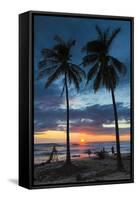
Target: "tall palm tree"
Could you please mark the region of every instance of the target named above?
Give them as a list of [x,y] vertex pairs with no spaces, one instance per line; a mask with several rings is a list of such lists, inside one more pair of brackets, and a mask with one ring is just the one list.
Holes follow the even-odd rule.
[[62,96],[65,90],[66,100],[67,116],[66,137],[67,150],[66,155],[66,166],[71,165],[70,146],[70,141],[69,114],[69,91],[68,86],[72,84],[73,84],[76,90],[79,91],[81,82],[83,77],[85,76],[85,72],[79,67],[79,65],[74,64],[71,59],[72,57],[71,50],[73,46],[74,46],[76,41],[71,39],[66,42],[59,36],[55,36],[54,40],[55,40],[56,43],[54,47],[50,49],[43,49],[41,52],[42,56],[42,60],[39,63],[39,78],[47,77],[45,85],[45,88],[48,88],[53,82],[62,77],[63,81],[62,90],[61,94]]
[[110,49],[112,46],[114,40],[118,34],[121,30],[122,29],[118,28],[114,30],[110,33],[109,29],[103,31],[99,28],[101,27],[96,26],[97,35],[97,39],[96,40],[90,41],[84,46],[82,50],[86,52],[86,56],[83,59],[83,66],[91,66],[87,76],[87,83],[89,83],[89,81],[93,80],[93,86],[94,92],[97,92],[101,86],[105,86],[107,90],[111,92],[113,105],[115,124],[116,140],[117,160],[117,165],[118,169],[122,169],[123,168],[123,164],[121,159],[120,144],[119,131],[118,120],[118,116],[116,103],[114,91],[115,91],[120,75],[125,75],[126,71],[126,68],[124,64],[116,58],[110,55]]

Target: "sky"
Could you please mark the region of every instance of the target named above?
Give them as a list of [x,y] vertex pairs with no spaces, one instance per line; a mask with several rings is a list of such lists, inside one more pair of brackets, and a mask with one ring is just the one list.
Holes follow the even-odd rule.
[[[72,62],[76,64],[80,64],[84,55],[81,49],[87,42],[97,38],[95,27],[96,25],[100,26],[102,30],[104,30],[109,27],[110,31],[121,26],[121,31],[117,36],[113,43],[112,47],[110,50],[110,54],[125,64],[127,71],[126,76],[121,78],[115,92],[119,120],[120,138],[122,140],[130,140],[130,21],[113,20],[105,19],[81,18],[48,16],[40,15],[35,15],[34,18],[34,143],[64,143],[66,138],[66,109],[65,96],[61,97],[62,85],[62,80],[61,78],[56,81],[47,89],[43,88],[47,78],[47,76],[41,80],[37,80],[38,74],[38,64],[41,59],[41,50],[44,48],[51,48],[55,45],[54,36],[58,35],[64,38],[65,42],[71,38],[76,40],[76,43],[72,50]],[[101,87],[97,93],[94,93],[92,87],[92,80],[89,85],[85,87],[85,82],[82,82],[79,93],[76,92],[73,86],[69,86],[70,116],[70,131],[71,143],[78,143],[81,141],[87,142],[102,141],[115,141],[115,132],[113,108],[111,94],[105,88]],[[86,68],[87,73],[91,66]]]

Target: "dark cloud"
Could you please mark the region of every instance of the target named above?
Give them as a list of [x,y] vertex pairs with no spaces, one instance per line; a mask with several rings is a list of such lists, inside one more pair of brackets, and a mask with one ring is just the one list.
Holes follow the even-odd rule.
[[39,82],[35,82],[34,89],[34,99],[35,109],[39,109],[43,111],[46,110],[50,109],[50,110],[58,108],[63,102],[63,98],[61,96],[61,88],[59,88],[59,84],[57,84],[53,83],[50,87],[45,89],[44,84],[45,86],[45,81],[43,80]]
[[[106,133],[106,134],[114,131],[114,128],[104,128],[103,129],[102,124],[109,123],[113,123],[114,121],[113,107],[112,104],[105,105],[101,105],[97,104],[84,108],[86,109],[76,109],[78,110],[72,109],[70,111],[70,128],[72,132],[80,132],[85,131],[86,133],[99,134]],[[61,108],[55,109],[50,108],[52,109],[43,110],[38,107],[35,110],[35,131],[38,132],[49,130],[64,130],[64,126],[66,123],[66,110]],[[130,119],[130,110],[129,108],[124,106],[123,103],[118,103],[117,106],[119,118],[119,120],[123,120],[129,121]],[[128,129],[122,129],[122,131],[127,132],[130,130]]]

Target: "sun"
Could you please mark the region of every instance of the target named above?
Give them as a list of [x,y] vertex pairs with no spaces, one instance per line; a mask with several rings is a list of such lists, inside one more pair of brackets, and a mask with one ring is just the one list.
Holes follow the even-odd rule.
[[81,138],[80,141],[82,144],[85,142],[85,139]]

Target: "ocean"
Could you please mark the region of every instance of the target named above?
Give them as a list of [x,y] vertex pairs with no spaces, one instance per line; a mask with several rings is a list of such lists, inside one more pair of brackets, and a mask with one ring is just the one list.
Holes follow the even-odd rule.
[[[71,159],[79,159],[83,158],[88,157],[88,155],[86,151],[90,149],[91,153],[91,157],[95,157],[96,156],[95,152],[103,150],[104,147],[106,152],[107,151],[110,155],[111,153],[111,147],[114,146],[114,150],[116,151],[116,147],[115,142],[88,142],[90,143],[82,144],[71,144],[70,148],[71,152]],[[53,146],[55,146],[58,154],[58,160],[65,160],[66,156],[66,144],[48,143],[49,144],[45,143],[46,144],[34,144],[34,164],[39,164],[43,162],[46,162],[49,158],[53,148]],[[121,153],[130,153],[130,142],[128,141],[122,141],[120,145],[121,149]]]

